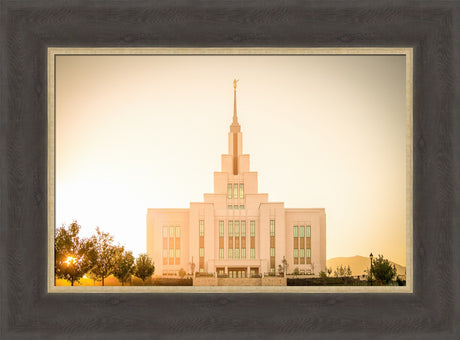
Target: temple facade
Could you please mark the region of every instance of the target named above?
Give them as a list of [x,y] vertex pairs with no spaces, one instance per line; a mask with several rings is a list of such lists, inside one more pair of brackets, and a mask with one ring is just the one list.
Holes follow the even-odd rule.
[[155,264],[155,275],[177,275],[182,268],[186,272],[211,273],[215,275],[227,275],[232,278],[242,278],[277,274],[281,271],[291,272],[297,267],[300,273],[315,274],[326,270],[326,216],[324,208],[302,208],[290,209],[285,207],[283,202],[270,202],[267,193],[258,193],[258,173],[250,170],[249,154],[243,154],[243,142],[241,128],[238,122],[236,99],[237,80],[234,80],[234,106],[233,119],[228,136],[228,153],[221,155],[221,171],[214,173],[214,193],[204,193],[203,202],[191,202],[189,209],[147,209],[147,252]]

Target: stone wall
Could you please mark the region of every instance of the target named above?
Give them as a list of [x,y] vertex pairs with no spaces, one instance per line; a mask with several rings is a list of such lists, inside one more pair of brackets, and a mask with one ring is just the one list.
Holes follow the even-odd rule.
[[259,278],[219,278],[218,281],[218,285],[221,286],[260,286],[262,285],[261,280],[263,279]]
[[287,284],[287,279],[284,277],[271,277],[265,276],[267,277],[262,278],[262,286],[286,286]]
[[287,286],[287,279],[283,277],[275,277],[253,278],[227,278],[205,277],[197,277],[193,279],[193,285],[196,286]]
[[218,278],[214,277],[195,277],[193,280],[193,286],[218,286]]

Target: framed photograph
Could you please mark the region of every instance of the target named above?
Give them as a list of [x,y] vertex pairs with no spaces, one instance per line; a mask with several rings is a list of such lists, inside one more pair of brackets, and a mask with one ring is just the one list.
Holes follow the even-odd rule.
[[[283,48],[128,49],[48,48],[48,135],[48,157],[49,237],[48,280],[50,292],[234,292],[412,292],[412,48],[297,49]],[[214,174],[213,187],[209,187],[211,173],[219,150],[225,150]],[[270,198],[260,187],[270,188],[290,202]],[[254,158],[256,167],[267,168],[269,181],[252,168]],[[153,264],[151,273],[144,274],[144,257]],[[200,188],[209,188],[200,200]]]
[[[172,3],[143,1],[66,4],[43,0],[32,3],[0,1],[1,123],[0,128],[1,220],[1,337],[6,339],[125,338],[307,338],[459,338],[459,296],[457,256],[458,187],[458,113],[459,12],[455,2],[420,1],[395,3],[353,2],[237,1],[228,3],[176,1]],[[143,253],[155,261],[155,273],[129,281],[107,278],[107,286],[101,287],[103,274],[87,278],[94,286],[62,285],[54,283],[54,239],[49,226],[68,228],[74,221],[82,239],[104,239],[106,233],[136,259]],[[393,237],[404,255],[393,255],[391,248],[370,243],[365,226],[353,226],[353,221],[366,221],[362,206],[374,203],[366,192],[358,192],[351,178],[358,170],[363,182],[396,156],[394,149],[379,148],[375,141],[402,146],[403,185],[385,185],[390,196],[403,187],[405,193],[394,200],[383,195],[376,197],[383,205],[376,243],[387,244],[395,232],[391,207],[398,206],[396,199],[413,205],[403,209],[404,237]],[[382,256],[406,267],[406,286],[291,286],[286,283],[340,279],[340,262],[327,276],[329,259],[356,247],[369,264]],[[262,57],[272,60],[289,56],[274,51],[283,50],[322,61],[345,50],[350,62],[363,56],[349,78],[340,73],[343,67],[336,67],[338,78],[325,84],[313,76],[315,72],[334,74],[334,66],[292,62],[263,70]],[[341,221],[336,206],[324,200],[330,190],[315,190],[321,185],[332,186],[350,180],[348,203],[361,199],[352,221]],[[395,86],[403,86],[404,124],[392,122],[399,104],[388,110],[394,97],[350,96],[350,92],[372,83],[402,96]],[[174,58],[222,58],[235,50],[244,51],[231,59],[254,57],[255,63],[245,62],[239,72],[215,68],[210,60],[178,62],[171,71]],[[303,166],[302,161],[320,153],[315,147],[335,136],[344,138],[343,144],[330,142],[339,174],[326,173],[327,155]],[[211,281],[215,284],[196,286],[150,286],[155,279]],[[345,172],[351,140],[356,138],[362,151],[362,168],[350,161]],[[373,107],[390,113],[384,117],[371,110],[348,112],[349,105],[371,99]],[[330,112],[330,132],[318,128],[326,117],[295,115],[296,107],[306,112]],[[403,59],[404,72],[376,63],[373,73],[365,72],[380,57],[383,61]],[[341,108],[364,125],[367,117],[374,130],[358,129],[340,113]],[[139,207],[145,223],[138,223],[124,215],[130,206]],[[136,188],[143,184],[151,194],[143,207],[141,193],[125,190],[127,183]],[[187,152],[170,158],[168,151],[181,138]],[[144,159],[151,161],[152,183],[143,182]],[[167,209],[183,209],[190,223],[182,223]],[[393,138],[381,138],[389,126],[402,127]],[[260,286],[218,284],[258,279]],[[301,145],[288,159],[283,144],[293,147],[292,140]],[[176,158],[187,164],[190,174],[175,176],[183,167],[174,163]],[[139,153],[142,144],[150,145],[155,158]],[[295,72],[286,79],[288,65],[297,73],[300,83],[292,88]],[[251,220],[260,242],[251,247]],[[182,116],[154,116],[152,112],[179,112]],[[322,213],[325,217],[325,249],[321,242]],[[80,260],[68,253],[64,264],[74,265]],[[287,171],[284,164],[294,158],[299,166]],[[269,56],[250,54],[256,49],[272,51]],[[258,181],[237,176],[258,172]],[[91,210],[108,219],[91,221]],[[110,230],[118,216],[124,227]],[[220,242],[220,220],[224,224],[223,248]],[[343,187],[337,186],[336,198],[343,200]],[[161,49],[165,52],[162,67],[157,67]],[[100,196],[80,194],[89,187]],[[111,64],[137,57],[125,66]],[[341,98],[335,85],[345,82]],[[262,286],[264,279],[284,283]],[[386,83],[402,76],[403,84]],[[147,81],[141,90],[137,74]],[[365,79],[365,74],[376,74],[380,79]],[[149,58],[158,58],[156,63],[142,65]],[[324,175],[333,176],[328,183],[320,179]],[[324,105],[316,107],[321,92]],[[54,153],[55,163],[50,160],[50,145]],[[178,133],[168,134],[173,123]],[[215,48],[215,55],[202,55]],[[140,120],[140,113],[152,120]],[[365,90],[383,93],[368,86]],[[290,123],[279,121],[285,115]],[[69,205],[75,212],[65,213]]]

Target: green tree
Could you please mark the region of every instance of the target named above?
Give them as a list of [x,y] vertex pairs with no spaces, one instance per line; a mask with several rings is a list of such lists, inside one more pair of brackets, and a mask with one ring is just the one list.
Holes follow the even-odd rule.
[[298,267],[296,267],[295,269],[294,267],[293,274],[294,275],[300,275],[300,271]]
[[78,237],[81,226],[74,220],[67,228],[64,225],[56,230],[55,235],[55,276],[67,280],[73,286],[75,281],[79,281],[92,266],[93,265],[95,256],[93,244],[90,240]]
[[324,271],[320,271],[319,274],[319,278],[320,278],[323,285],[327,285],[328,281],[328,274]]
[[346,275],[347,277],[351,277],[352,275],[352,271],[350,266],[348,264],[346,271]]
[[116,256],[115,266],[113,274],[122,284],[124,287],[124,283],[129,280],[129,278],[134,274],[135,268],[135,264],[134,266],[135,259],[131,251],[124,251],[120,253]]
[[155,269],[154,264],[150,257],[146,254],[140,254],[136,260],[135,276],[139,277],[143,282],[144,285],[145,283],[145,279],[153,274]]
[[96,253],[94,264],[91,270],[92,275],[102,282],[102,286],[104,286],[104,279],[110,275],[114,273],[117,257],[124,251],[124,247],[118,245],[114,245],[113,242],[114,238],[108,233],[102,232],[97,226],[96,231],[96,235],[93,235],[91,239]]
[[390,283],[396,276],[396,270],[395,266],[390,264],[389,260],[384,258],[383,255],[379,255],[378,258],[373,260],[372,265],[370,272],[371,274],[371,278],[374,279],[377,285],[385,285]]
[[339,277],[343,276],[343,268],[341,264],[339,268],[339,266],[336,266],[336,270],[334,271],[334,275],[335,277]]
[[327,276],[330,276],[332,272],[332,268],[330,267],[328,267],[327,270]]
[[352,272],[350,267],[349,265],[346,267],[342,265],[339,266],[341,267],[337,266],[335,271],[334,272],[334,276],[337,277],[347,277],[352,276]]

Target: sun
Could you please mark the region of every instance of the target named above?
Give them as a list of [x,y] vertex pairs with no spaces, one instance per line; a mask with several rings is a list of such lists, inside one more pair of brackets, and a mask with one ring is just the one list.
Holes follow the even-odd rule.
[[73,256],[68,256],[66,259],[65,264],[66,262],[67,266],[73,265],[76,261],[76,258]]

